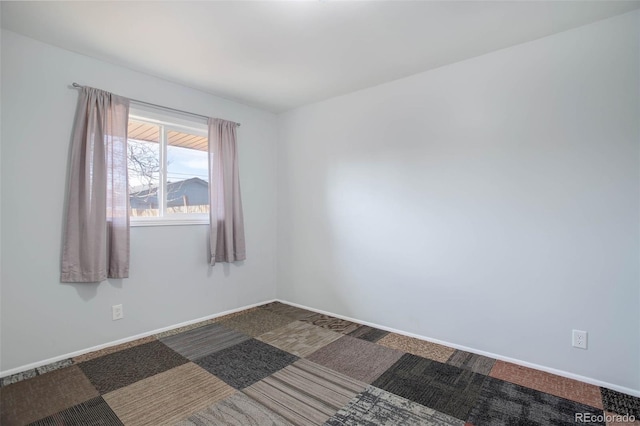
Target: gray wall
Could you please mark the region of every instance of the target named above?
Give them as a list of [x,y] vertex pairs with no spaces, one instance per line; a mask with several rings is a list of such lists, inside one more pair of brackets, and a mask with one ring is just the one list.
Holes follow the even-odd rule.
[[[439,340],[640,391],[639,168],[639,88],[640,12],[636,12],[295,110],[281,116],[278,161],[279,220],[278,295],[282,299]],[[589,350],[571,348],[572,328],[589,331]]]
[[[7,31],[2,31],[2,241],[1,370],[5,371],[32,363],[168,326],[274,298],[276,294],[275,267],[276,232],[275,163],[277,121],[275,115],[50,46]],[[112,280],[98,284],[61,284],[58,279],[63,208],[69,143],[78,92],[67,87],[74,81],[130,97],[242,123],[238,132],[241,176],[248,250],[247,259],[242,265],[207,267],[207,225],[131,228],[131,277],[125,280]],[[124,304],[125,319],[111,321],[111,304]]]

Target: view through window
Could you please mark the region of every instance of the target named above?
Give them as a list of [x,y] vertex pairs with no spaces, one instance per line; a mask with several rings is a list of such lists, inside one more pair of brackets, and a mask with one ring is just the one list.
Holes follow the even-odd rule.
[[195,122],[190,125],[170,121],[147,117],[142,113],[130,114],[128,129],[128,164],[130,204],[130,215],[133,221],[172,221],[188,219],[208,221],[209,206],[208,145],[206,125]]

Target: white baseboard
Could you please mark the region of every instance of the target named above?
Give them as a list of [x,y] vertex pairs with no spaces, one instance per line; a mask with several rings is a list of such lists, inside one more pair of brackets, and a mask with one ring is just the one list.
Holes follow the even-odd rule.
[[109,347],[118,345],[161,333],[167,331],[215,318],[227,315],[275,301],[275,299],[265,301],[241,307],[195,319],[132,336],[114,341],[58,356],[4,371],[0,371],[0,378],[23,372],[59,361],[75,357]]
[[415,334],[369,322],[326,311],[321,310],[281,299],[277,299],[277,301],[304,309],[354,322],[387,331],[406,336],[420,339],[483,356],[546,372],[571,379],[606,388],[634,396],[640,397],[640,391],[591,378],[560,370],[492,353],[441,340]]

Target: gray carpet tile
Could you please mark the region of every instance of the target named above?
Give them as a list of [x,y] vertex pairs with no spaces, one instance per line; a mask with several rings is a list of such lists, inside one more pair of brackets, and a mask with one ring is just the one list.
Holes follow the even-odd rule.
[[431,408],[465,421],[469,413],[475,404],[486,376],[410,354],[405,354],[402,358],[372,383],[372,385]]
[[35,368],[1,378],[0,387],[2,387],[19,382],[24,380],[31,379],[37,376],[38,374]]
[[96,388],[102,394],[124,387],[143,379],[165,371],[188,362],[188,360],[159,341],[152,342],[140,345],[84,362],[78,365]]
[[38,374],[43,374],[73,365],[73,363],[72,359],[66,359],[58,361],[39,367],[37,367],[36,370]]
[[36,426],[115,426],[123,424],[102,397],[97,397],[89,400],[31,424],[31,425]]
[[236,389],[242,389],[266,377],[296,361],[298,357],[255,339],[251,339],[194,361],[203,368],[215,375]]
[[209,425],[224,426],[291,426],[290,422],[240,392],[236,392],[231,396],[213,405],[190,416],[189,418],[175,424],[174,426],[205,426]]
[[611,412],[622,415],[633,415],[638,420],[640,420],[640,398],[625,394],[606,388],[601,388],[601,392],[603,401],[604,409]]
[[295,363],[258,382],[244,390],[245,394],[271,410],[277,413],[295,425],[305,426],[314,425],[321,425],[352,399],[355,395],[364,390],[367,385],[324,367],[301,358]]
[[281,315],[297,320],[302,320],[317,314],[315,312],[296,307],[284,304],[280,302],[273,302],[271,303],[260,306],[260,308]]
[[221,324],[215,323],[209,325],[190,330],[185,332],[160,339],[160,341],[190,360],[195,360],[242,342],[251,338],[244,334],[231,329]]
[[496,361],[495,359],[459,350],[456,350],[446,363],[451,365],[467,370],[486,375],[489,375]]
[[591,425],[604,425],[604,422],[586,422],[576,421],[576,414],[584,413],[595,416],[603,416],[603,411],[587,405],[582,404],[552,395],[490,377],[486,377],[478,400],[468,418],[468,422],[476,426],[520,425],[535,426],[580,424]]
[[324,424],[328,426],[350,426],[367,425],[394,426],[398,425],[413,426],[429,425],[434,426],[464,426],[465,422],[375,387],[369,386],[364,391],[357,395],[352,400]]
[[323,347],[307,357],[308,360],[325,366],[355,379],[366,383],[370,383],[376,379],[403,356],[403,352],[389,348],[366,341],[348,336],[342,336],[341,338]]
[[389,332],[368,326],[363,325],[347,335],[371,342],[376,342],[388,334]]

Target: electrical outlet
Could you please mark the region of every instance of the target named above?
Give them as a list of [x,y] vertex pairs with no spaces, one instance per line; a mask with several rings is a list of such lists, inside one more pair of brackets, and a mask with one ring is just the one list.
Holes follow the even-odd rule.
[[587,349],[587,343],[588,333],[585,331],[577,330],[573,330],[572,335],[572,346],[577,348],[586,349]]
[[114,320],[118,320],[123,318],[123,305],[121,304],[117,305],[113,305],[112,308],[112,319]]

